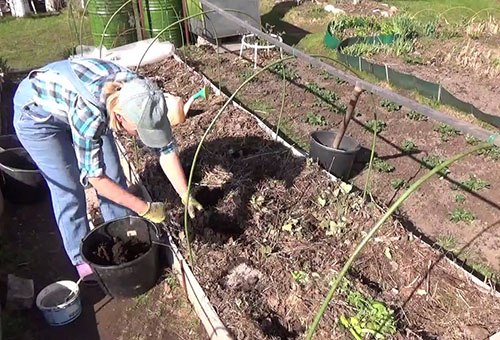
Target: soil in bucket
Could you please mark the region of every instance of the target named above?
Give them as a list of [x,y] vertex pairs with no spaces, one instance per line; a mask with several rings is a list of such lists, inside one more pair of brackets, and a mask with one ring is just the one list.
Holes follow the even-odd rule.
[[156,243],[159,241],[155,226],[151,222],[139,217],[126,217],[107,222],[95,228],[81,242],[81,253],[83,258],[92,268],[101,286],[106,293],[114,297],[133,297],[144,293],[153,287],[156,283],[160,272],[159,249]]
[[99,244],[94,254],[97,263],[104,265],[118,265],[132,261],[143,255],[150,249],[150,245],[135,238],[129,239],[125,241],[118,237],[114,237],[111,242],[107,241]]

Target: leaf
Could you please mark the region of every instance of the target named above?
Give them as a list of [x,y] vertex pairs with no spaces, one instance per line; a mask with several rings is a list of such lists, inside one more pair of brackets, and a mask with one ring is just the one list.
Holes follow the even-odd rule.
[[322,195],[318,197],[318,203],[323,207],[325,207],[327,204],[327,199],[326,197],[322,197],[324,196]]
[[386,247],[384,253],[385,255],[388,259],[392,260],[392,255],[390,249],[387,247]]
[[284,231],[288,231],[292,234],[299,221],[298,219],[290,219],[286,224],[282,226],[282,230]]
[[422,296],[427,294],[427,291],[423,289],[418,289],[416,293],[421,296]]
[[350,184],[343,182],[340,183],[340,188],[343,193],[346,194],[350,193],[352,190],[353,186]]

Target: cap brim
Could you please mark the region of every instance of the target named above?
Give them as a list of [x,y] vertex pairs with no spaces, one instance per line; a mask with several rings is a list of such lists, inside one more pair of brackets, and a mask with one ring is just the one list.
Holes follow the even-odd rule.
[[172,139],[170,129],[167,125],[164,129],[156,129],[152,130],[152,129],[137,128],[138,134],[142,142],[147,146],[153,148],[163,148],[168,146]]

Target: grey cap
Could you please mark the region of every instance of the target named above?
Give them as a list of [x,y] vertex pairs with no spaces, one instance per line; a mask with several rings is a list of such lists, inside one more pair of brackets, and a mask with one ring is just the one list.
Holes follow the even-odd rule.
[[153,148],[162,148],[167,146],[172,140],[172,135],[170,123],[167,116],[168,110],[162,91],[158,89],[156,85],[147,79],[141,78],[137,78],[125,83],[120,91],[119,102],[125,116],[137,125],[138,134],[142,142],[146,145]]

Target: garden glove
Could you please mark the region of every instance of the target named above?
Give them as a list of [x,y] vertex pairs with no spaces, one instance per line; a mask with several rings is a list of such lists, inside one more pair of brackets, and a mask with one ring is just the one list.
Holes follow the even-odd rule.
[[[189,199],[188,208],[188,213],[191,219],[195,218],[195,215],[196,211],[201,211],[204,209],[202,205],[195,199],[191,196]],[[187,191],[185,194],[181,196],[181,200],[184,205],[186,205],[187,199],[189,194]]]
[[152,203],[148,202],[148,207],[147,211],[143,213],[139,213],[138,215],[145,218],[154,223],[162,223],[166,218],[166,213],[164,204],[161,202],[156,202]]

